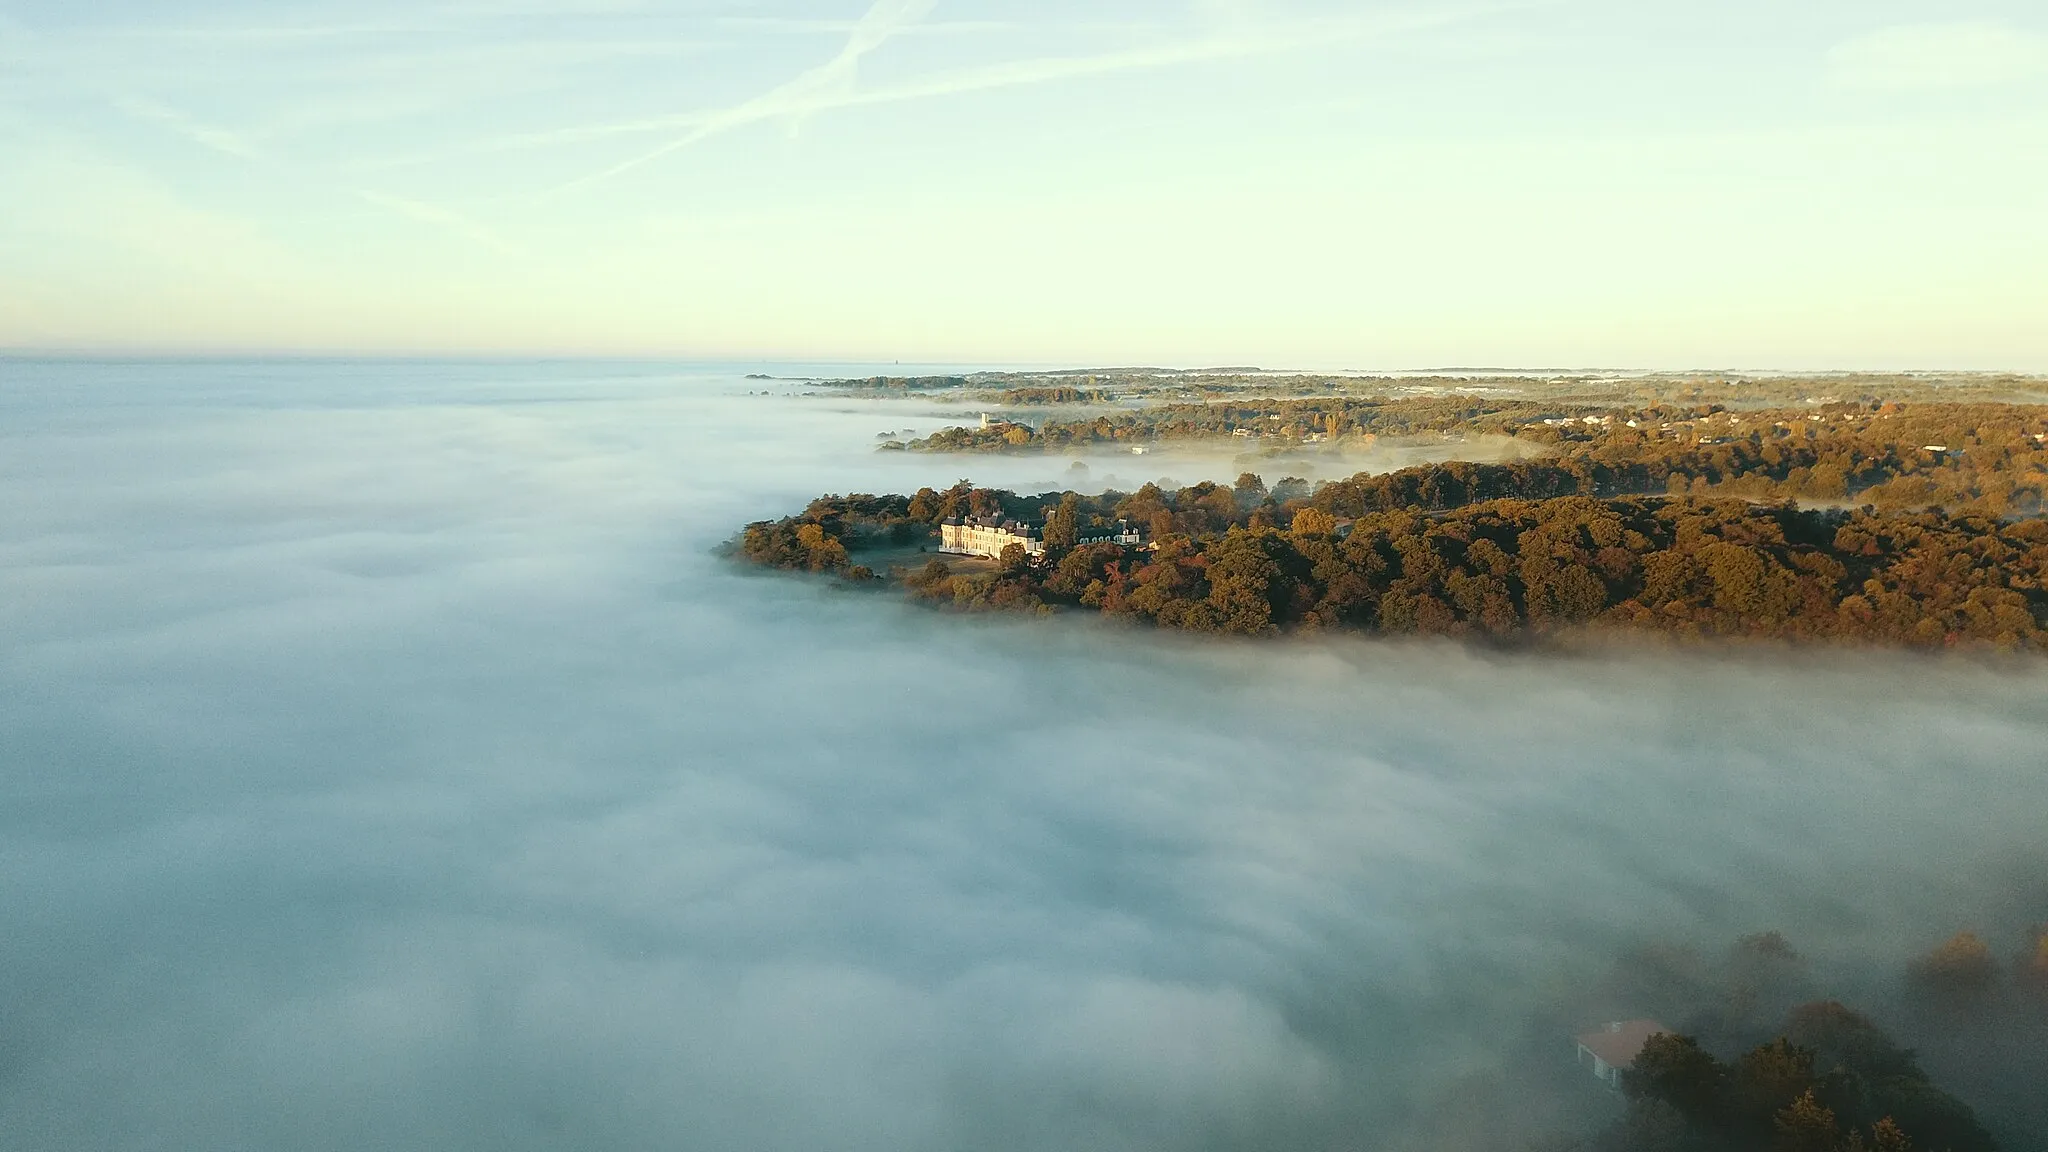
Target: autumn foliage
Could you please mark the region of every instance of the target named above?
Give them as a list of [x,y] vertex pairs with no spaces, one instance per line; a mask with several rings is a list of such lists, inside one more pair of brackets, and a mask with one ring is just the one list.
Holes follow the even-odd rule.
[[[749,526],[739,549],[749,560],[775,567],[847,573],[861,547],[924,538],[947,516],[993,513],[1049,524],[1050,554],[1040,562],[1011,562],[973,573],[931,567],[905,583],[919,598],[970,609],[1081,609],[1176,630],[1251,635],[1329,630],[1519,642],[1616,629],[1686,638],[1722,637],[2029,649],[2041,646],[2048,617],[2048,522],[1926,510],[1804,508],[1721,497],[1584,495],[1592,483],[1551,466],[1450,464],[1326,484],[1311,494],[1299,481],[1283,481],[1270,492],[1252,475],[1232,487],[1206,483],[1170,492],[1150,485],[1132,494],[1026,496],[968,486],[904,496],[824,497],[799,517]],[[1147,528],[1148,545],[1058,547],[1076,531],[1116,518]]]

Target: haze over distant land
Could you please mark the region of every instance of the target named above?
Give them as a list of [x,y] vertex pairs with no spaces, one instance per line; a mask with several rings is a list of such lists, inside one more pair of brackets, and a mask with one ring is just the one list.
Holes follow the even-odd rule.
[[600,3],[530,9],[442,0],[166,0],[148,5],[9,0],[0,24],[0,346],[51,349],[664,353],[959,361],[1409,367],[1447,364],[2048,369],[2048,213],[2048,22],[2035,0],[1473,4],[1339,0],[1136,0],[1110,5],[1013,0],[818,0],[745,6]]

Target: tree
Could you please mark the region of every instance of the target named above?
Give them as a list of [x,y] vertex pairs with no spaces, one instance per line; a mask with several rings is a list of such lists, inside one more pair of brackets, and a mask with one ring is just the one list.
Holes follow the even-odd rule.
[[1818,1067],[1842,1068],[1858,1076],[1873,1080],[1923,1077],[1912,1052],[1901,1047],[1868,1018],[1834,1000],[1806,1004],[1793,1009],[1786,1021],[1785,1034],[1791,1042],[1815,1052]]
[[1287,582],[1279,560],[1280,548],[1277,536],[1264,532],[1233,531],[1212,550],[1212,559],[1207,572],[1210,587],[1209,604],[1214,608],[1216,621],[1221,630],[1253,636],[1274,631],[1276,619],[1287,601]]
[[1823,500],[1844,499],[1848,497],[1848,475],[1839,463],[1823,463],[1812,467],[1806,487],[1812,496]]
[[1297,512],[1293,518],[1291,526],[1292,533],[1297,536],[1327,536],[1335,533],[1337,526],[1335,518],[1328,513],[1316,508],[1304,508]]
[[797,540],[808,553],[809,567],[816,571],[836,571],[848,567],[850,562],[846,548],[840,540],[827,534],[822,526],[815,524],[802,524],[797,530]]
[[[1745,936],[1731,949],[1724,965],[1723,979],[1727,990],[1728,1024],[1750,1034],[1777,1021],[1800,999],[1806,980],[1806,963],[1778,931]],[[1796,1089],[1775,1103],[1781,1103],[1797,1093]]]
[[2022,954],[2017,970],[2022,985],[2032,992],[2048,993],[2048,925],[2036,930],[2035,936],[2026,952]]
[[1786,1152],[1834,1152],[1840,1135],[1834,1112],[1820,1103],[1809,1088],[1805,1093],[1776,1115],[1775,1124],[1779,1148]]
[[1781,1037],[1745,1054],[1738,1063],[1735,1075],[1735,1094],[1747,1122],[1763,1121],[1802,1093],[1811,1095],[1814,1079],[1814,1052],[1798,1047]]
[[1746,616],[1760,616],[1768,604],[1767,567],[1762,557],[1752,550],[1731,544],[1715,544],[1703,551],[1706,569],[1713,583],[1715,605],[1725,611]]
[[1912,1142],[1891,1117],[1886,1117],[1873,1127],[1870,1145],[1872,1152],[1912,1152]]
[[913,592],[940,595],[950,595],[950,582],[953,574],[949,566],[942,560],[935,558],[928,561],[921,570],[906,577],[904,582]]
[[1063,551],[1071,549],[1077,545],[1079,537],[1080,506],[1076,494],[1068,493],[1047,517],[1044,535],[1044,541],[1048,549]]
[[1695,1127],[1720,1128],[1725,1114],[1729,1075],[1726,1068],[1694,1038],[1663,1033],[1651,1037],[1637,1056],[1633,1066],[1622,1074],[1623,1093],[1634,1099],[1660,1100],[1672,1106]]
[[1576,623],[1590,620],[1605,608],[1607,596],[1605,584],[1592,571],[1575,562],[1555,563],[1544,557],[1535,557],[1525,563],[1522,570],[1531,617],[1561,623]]
[[1610,1132],[1608,1138],[1593,1146],[1603,1152],[1680,1152],[1694,1146],[1688,1137],[1686,1119],[1669,1105],[1655,1100],[1631,1101],[1627,1114],[1617,1130]]
[[1262,478],[1253,473],[1247,472],[1239,476],[1233,488],[1233,499],[1239,511],[1247,511],[1263,502],[1267,497],[1267,490]]
[[1918,961],[1911,971],[1912,980],[1922,991],[1951,1006],[1959,1006],[1980,1001],[1994,990],[1999,977],[1999,966],[1988,945],[1974,933],[1962,931]]

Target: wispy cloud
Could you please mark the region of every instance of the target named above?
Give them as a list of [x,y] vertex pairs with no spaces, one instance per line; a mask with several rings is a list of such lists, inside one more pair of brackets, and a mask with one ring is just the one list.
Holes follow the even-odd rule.
[[259,158],[259,152],[249,139],[242,134],[226,128],[201,122],[179,111],[154,102],[132,97],[120,97],[115,100],[115,106],[130,116],[168,128],[175,134],[205,149],[240,159],[251,160]]
[[313,41],[362,37],[404,35],[437,30],[440,26],[418,21],[310,25],[180,26],[136,26],[107,28],[99,31],[98,35],[110,38],[242,42]]
[[0,11],[0,100],[14,93],[25,94],[35,89],[37,75],[47,68],[45,48],[38,35]]
[[[774,34],[807,35],[849,35],[858,28],[860,21],[748,16],[717,17],[714,22],[718,27]],[[1016,25],[1010,22],[979,20],[959,20],[955,21],[929,21],[901,27],[894,34],[900,36],[926,36],[968,34],[1015,29]]]
[[[284,175],[291,183],[331,188],[332,180],[307,173],[270,157],[243,133],[202,122],[178,110],[155,102],[132,97],[117,97],[114,105],[132,117],[167,128],[174,134],[208,150],[240,160],[263,165]],[[353,189],[352,197],[407,220],[430,226],[501,254],[518,255],[521,250],[484,224],[456,210],[373,189]]]

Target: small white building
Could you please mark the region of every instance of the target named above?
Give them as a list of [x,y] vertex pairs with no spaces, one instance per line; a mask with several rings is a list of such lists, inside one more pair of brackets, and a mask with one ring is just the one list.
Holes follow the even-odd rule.
[[1127,547],[1136,547],[1141,545],[1142,537],[1137,527],[1120,520],[1117,524],[1098,528],[1084,528],[1079,531],[1077,541],[1080,545],[1111,543]]
[[1670,1029],[1655,1020],[1639,1019],[1608,1023],[1601,1029],[1580,1035],[1576,1038],[1578,1059],[1582,1066],[1590,1066],[1594,1076],[1612,1088],[1619,1090],[1621,1072],[1631,1067],[1644,1047],[1653,1036],[1670,1033]]

